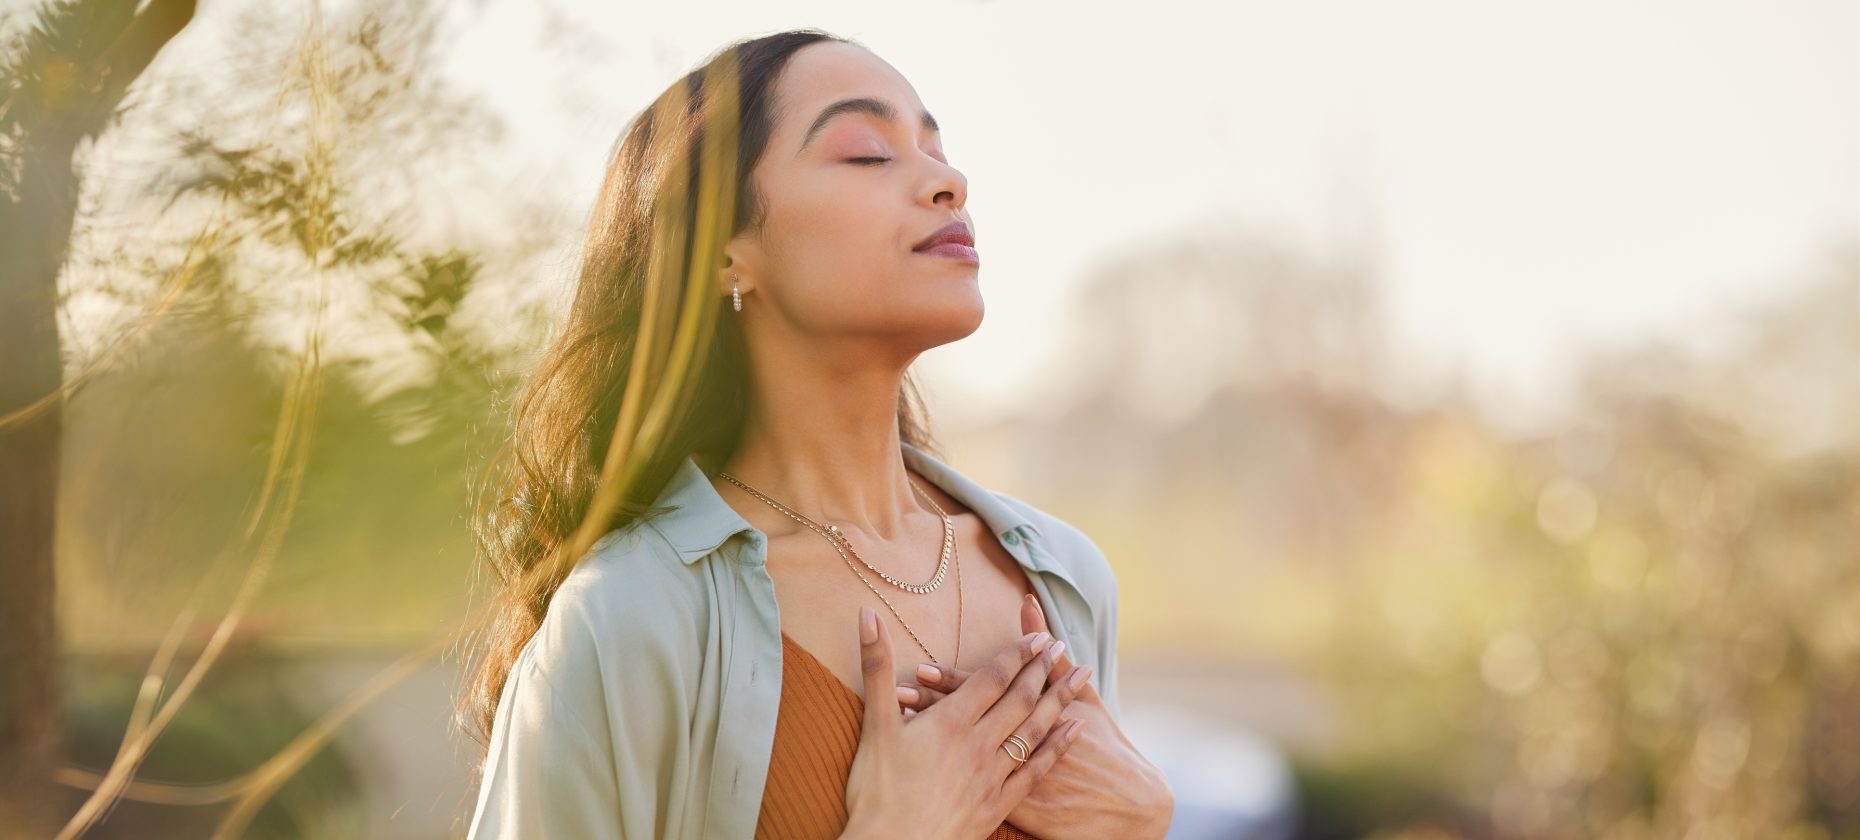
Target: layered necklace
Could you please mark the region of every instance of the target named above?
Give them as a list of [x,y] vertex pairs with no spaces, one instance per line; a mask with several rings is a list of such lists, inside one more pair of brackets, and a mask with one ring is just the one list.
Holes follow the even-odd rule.
[[726,472],[719,471],[718,475],[734,484],[825,538],[865,585],[884,602],[912,638],[934,663],[943,664],[924,644],[893,605],[853,563],[853,558],[896,588],[915,594],[928,594],[939,589],[951,564],[955,566],[958,597],[958,616],[956,634],[956,658],[960,656],[962,604],[962,590],[960,578],[960,565],[955,543],[955,532],[951,518],[907,473],[907,480],[920,498],[943,519],[944,535],[941,557],[935,573],[928,582],[920,584],[908,583],[897,579],[860,557],[847,538],[836,525],[821,526],[811,519],[772,499]]

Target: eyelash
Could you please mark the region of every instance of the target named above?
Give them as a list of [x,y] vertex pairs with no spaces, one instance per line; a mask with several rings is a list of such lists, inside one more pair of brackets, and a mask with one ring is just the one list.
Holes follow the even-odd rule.
[[867,162],[876,162],[880,163],[887,162],[892,158],[880,157],[859,157],[850,159],[847,162],[859,163],[863,165],[875,165]]

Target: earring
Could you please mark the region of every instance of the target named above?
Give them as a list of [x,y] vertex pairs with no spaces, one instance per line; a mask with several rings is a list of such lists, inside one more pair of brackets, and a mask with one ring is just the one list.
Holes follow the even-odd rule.
[[732,302],[734,310],[740,312],[742,309],[742,301],[737,284],[737,278],[733,273],[732,278]]

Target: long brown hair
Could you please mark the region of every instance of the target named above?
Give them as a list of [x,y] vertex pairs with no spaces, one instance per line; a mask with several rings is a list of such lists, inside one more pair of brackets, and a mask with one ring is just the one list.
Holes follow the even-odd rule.
[[[728,461],[741,437],[752,396],[744,335],[712,284],[679,281],[716,263],[717,255],[696,252],[709,243],[720,253],[723,243],[697,234],[704,223],[697,197],[706,172],[728,158],[706,155],[706,134],[725,124],[736,134],[732,177],[708,179],[735,188],[728,212],[730,235],[760,228],[766,209],[750,178],[774,125],[773,85],[796,50],[821,41],[853,42],[810,27],[761,36],[727,45],[671,86],[623,128],[591,216],[575,294],[560,334],[549,344],[515,399],[510,440],[492,467],[473,522],[477,546],[497,584],[485,622],[467,637],[467,680],[456,711],[472,736],[487,748],[503,687],[518,654],[537,629],[571,564],[561,558],[578,534],[618,529],[658,512],[651,503],[687,456],[711,474]],[[638,358],[663,356],[681,337],[648,325],[655,311],[685,311],[694,288],[714,299],[699,322],[681,319],[677,329],[701,340],[700,362],[686,370],[654,371]],[[617,426],[663,388],[683,389],[660,436],[611,454]],[[934,453],[920,394],[907,371],[900,392],[897,417],[901,439]],[[612,505],[595,504],[602,478],[618,473],[635,477]],[[603,522],[583,523],[600,506],[613,509]],[[735,97],[715,92],[734,76]],[[717,120],[719,109],[735,108],[729,120]]]

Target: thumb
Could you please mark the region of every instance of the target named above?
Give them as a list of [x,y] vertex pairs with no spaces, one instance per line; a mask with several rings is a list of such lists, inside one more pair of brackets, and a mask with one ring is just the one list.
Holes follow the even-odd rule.
[[859,611],[862,671],[864,690],[863,738],[882,736],[901,723],[898,704],[895,698],[893,654],[888,633],[872,608],[862,606]]
[[1023,635],[1035,632],[1051,632],[1046,623],[1043,612],[1036,597],[1031,593],[1024,595],[1021,610],[1021,631]]
[[[1021,609],[1021,628],[1023,635],[1038,631],[1051,632],[1045,620],[1043,612],[1035,595],[1029,592],[1023,598]],[[1089,679],[1076,693],[1075,699],[1093,703],[1102,703],[1101,697]],[[1070,661],[1071,651],[1061,655],[1063,660]]]

